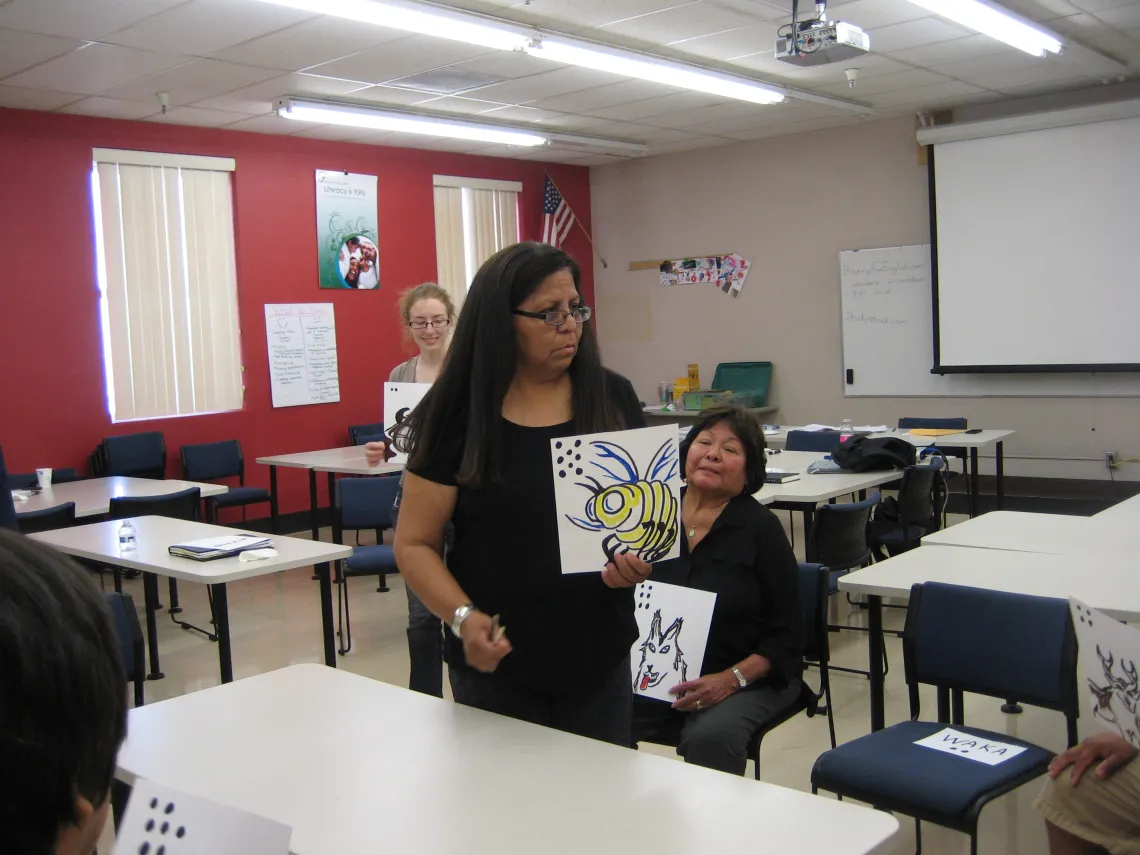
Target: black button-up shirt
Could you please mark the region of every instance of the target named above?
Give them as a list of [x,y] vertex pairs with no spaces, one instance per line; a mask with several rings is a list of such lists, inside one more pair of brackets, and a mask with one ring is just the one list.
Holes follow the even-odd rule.
[[687,538],[682,537],[681,557],[656,564],[650,579],[717,593],[701,676],[728,670],[749,656],[757,653],[770,661],[772,668],[764,683],[780,686],[803,673],[803,630],[798,588],[798,565],[782,527],[774,513],[747,494],[731,499],[706,535],[690,554]]

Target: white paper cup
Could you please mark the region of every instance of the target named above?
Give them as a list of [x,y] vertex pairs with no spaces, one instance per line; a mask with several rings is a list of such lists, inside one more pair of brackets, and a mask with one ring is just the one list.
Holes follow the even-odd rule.
[[53,468],[41,468],[36,470],[39,486],[41,490],[51,489],[52,479]]

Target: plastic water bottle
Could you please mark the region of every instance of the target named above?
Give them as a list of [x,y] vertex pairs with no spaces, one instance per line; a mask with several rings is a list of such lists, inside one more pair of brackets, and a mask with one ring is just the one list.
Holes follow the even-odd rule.
[[848,418],[843,420],[839,432],[839,439],[840,443],[844,443],[854,436],[852,420]]
[[123,522],[118,531],[119,551],[124,552],[133,551],[137,549],[137,539],[136,530],[129,519]]

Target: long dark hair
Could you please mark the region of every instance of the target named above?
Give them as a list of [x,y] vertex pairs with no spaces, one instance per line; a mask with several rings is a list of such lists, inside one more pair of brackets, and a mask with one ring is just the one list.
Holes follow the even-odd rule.
[[[413,471],[424,466],[439,452],[442,435],[461,431],[465,441],[456,479],[460,485],[479,488],[499,480],[502,445],[501,415],[503,402],[517,369],[518,349],[512,312],[551,275],[568,269],[580,293],[580,267],[566,252],[546,244],[525,241],[503,249],[487,260],[475,275],[462,308],[449,350],[435,384],[398,432],[396,447],[409,450],[408,468]],[[592,326],[586,322],[570,369],[575,430],[583,434],[627,427],[610,394],[609,384]]]

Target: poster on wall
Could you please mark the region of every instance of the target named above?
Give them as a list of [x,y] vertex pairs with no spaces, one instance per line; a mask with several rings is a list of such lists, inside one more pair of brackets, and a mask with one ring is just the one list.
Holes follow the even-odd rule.
[[377,176],[325,170],[316,170],[316,210],[320,289],[378,290],[379,286]]
[[306,304],[264,304],[272,402],[274,408],[339,402],[340,396],[334,308],[332,302]]

